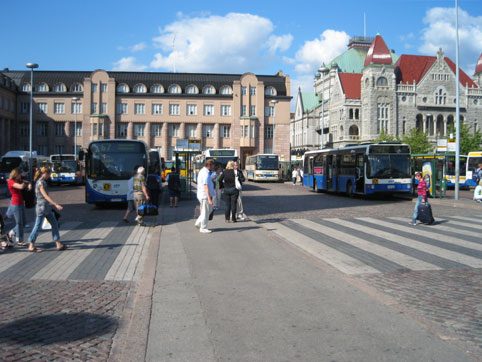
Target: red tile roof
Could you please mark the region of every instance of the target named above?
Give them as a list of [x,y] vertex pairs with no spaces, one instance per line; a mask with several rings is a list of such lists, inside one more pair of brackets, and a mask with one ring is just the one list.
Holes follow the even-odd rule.
[[475,73],[477,73],[482,72],[482,53],[479,58],[475,69]]
[[392,58],[389,50],[386,44],[381,36],[377,35],[373,41],[368,51],[365,61],[364,66],[372,64],[392,64]]
[[362,74],[356,73],[338,73],[339,75],[341,84],[346,98],[351,99],[361,99],[361,82]]
[[[418,84],[436,60],[438,57],[433,56],[405,55],[404,53],[395,64],[395,71],[398,83],[409,84],[417,83]],[[465,87],[466,83],[470,87],[477,87],[476,83],[464,72],[460,69],[460,84]],[[456,66],[449,58],[445,57],[445,61],[455,75]]]

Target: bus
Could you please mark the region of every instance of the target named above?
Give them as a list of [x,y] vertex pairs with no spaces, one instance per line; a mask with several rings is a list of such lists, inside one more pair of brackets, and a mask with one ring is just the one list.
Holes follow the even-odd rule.
[[112,140],[105,140],[91,141],[86,152],[80,151],[80,160],[85,159],[86,175],[86,184],[85,191],[87,203],[93,204],[125,202],[127,198],[127,182],[132,176],[137,167],[142,166],[146,169],[146,175],[148,168],[148,151],[145,143],[137,140],[114,139]]
[[[438,174],[437,178],[444,177],[448,187],[455,187],[455,160],[456,156],[455,153],[428,153],[426,154],[411,154],[413,172],[419,171],[423,172],[423,164],[435,162],[435,169],[430,172]],[[460,167],[459,184],[460,187],[468,187],[466,180],[467,156],[461,154],[459,166]]]
[[52,170],[50,178],[50,184],[67,184],[76,185],[84,183],[84,178],[81,165],[77,158],[77,156],[73,154],[55,154],[50,156],[50,162],[52,165]]
[[469,152],[467,156],[466,171],[466,182],[467,186],[477,186],[476,183],[476,176],[475,172],[478,168],[478,164],[482,164],[482,151],[478,151],[474,152]]
[[195,156],[194,165],[194,182],[197,182],[197,175],[200,170],[204,167],[205,163],[208,159],[213,159],[215,162],[215,167],[220,167],[224,170],[229,160],[238,161],[238,154],[237,150],[233,149],[210,149],[204,151],[200,154]]
[[[10,151],[0,158],[0,183],[5,183],[8,179],[10,172],[15,168],[19,168],[22,173],[22,177],[25,179],[30,179],[29,174],[30,151]],[[35,173],[36,169],[44,164],[48,164],[49,158],[46,156],[37,155],[37,151],[32,151],[32,165],[33,173]]]
[[340,148],[305,152],[303,160],[303,184],[317,192],[322,191],[344,192],[350,197],[356,194],[361,195],[369,195],[381,193],[410,193],[412,188],[412,182],[410,166],[410,145],[395,143],[381,143],[350,145]]
[[248,180],[257,181],[273,181],[278,182],[280,179],[280,168],[279,159],[278,155],[274,154],[259,154],[246,157],[245,167],[247,178]]

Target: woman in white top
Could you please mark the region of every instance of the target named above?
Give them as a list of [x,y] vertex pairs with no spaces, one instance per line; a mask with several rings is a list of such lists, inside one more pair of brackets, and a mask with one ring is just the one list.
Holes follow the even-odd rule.
[[478,187],[477,185],[474,191],[474,195],[473,199],[478,202],[482,202],[482,178],[479,182]]

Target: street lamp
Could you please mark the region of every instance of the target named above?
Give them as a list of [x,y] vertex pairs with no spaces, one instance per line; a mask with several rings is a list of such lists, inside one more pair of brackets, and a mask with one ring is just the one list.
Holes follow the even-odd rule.
[[72,101],[73,101],[75,105],[74,108],[75,121],[74,122],[74,155],[77,155],[77,144],[76,140],[77,136],[77,111],[78,113],[77,102],[81,99],[78,97],[72,97]]
[[[274,108],[273,117],[273,132],[272,136],[273,136],[272,146],[273,150],[273,153],[276,154],[275,149],[275,115],[276,113]],[[278,102],[278,100],[271,100],[270,103],[274,105],[272,106],[275,107]]]
[[33,179],[32,164],[33,140],[33,92],[34,88],[33,77],[33,70],[37,68],[38,68],[38,64],[34,63],[27,63],[26,66],[27,68],[31,69],[31,79],[30,102],[30,113],[29,136],[29,149],[30,153],[29,158],[29,176],[31,183]]
[[322,83],[322,107],[321,134],[321,149],[325,148],[324,147],[324,105],[325,101],[324,92],[324,78],[325,74],[330,70],[324,66],[326,65],[322,64],[324,65],[317,70],[321,73]]

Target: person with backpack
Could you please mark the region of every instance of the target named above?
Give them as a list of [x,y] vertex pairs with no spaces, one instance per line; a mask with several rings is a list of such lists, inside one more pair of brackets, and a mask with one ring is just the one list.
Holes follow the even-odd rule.
[[174,202],[174,207],[177,208],[178,200],[180,198],[181,190],[181,184],[179,175],[176,171],[176,167],[172,167],[171,169],[171,173],[167,174],[166,180],[168,184],[168,188],[170,203],[170,207],[172,208]]

